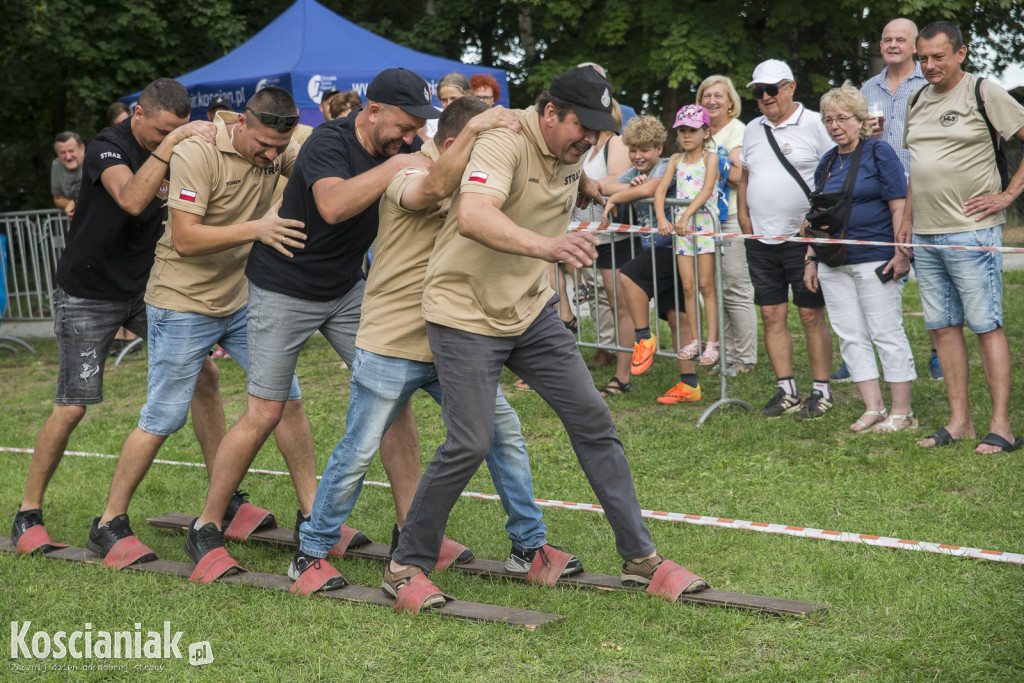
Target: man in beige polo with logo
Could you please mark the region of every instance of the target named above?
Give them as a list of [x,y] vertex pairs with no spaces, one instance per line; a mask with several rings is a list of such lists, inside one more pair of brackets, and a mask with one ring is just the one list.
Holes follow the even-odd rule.
[[[625,561],[620,579],[626,585],[647,586],[658,572],[674,586],[674,593],[705,589],[706,581],[659,555],[643,522],[629,467],[607,406],[596,390],[572,336],[558,318],[547,276],[547,262],[564,261],[575,267],[590,265],[596,255],[593,235],[566,232],[572,209],[582,193],[585,203],[601,197],[596,182],[582,176],[582,161],[602,130],[619,130],[612,117],[611,84],[591,67],[579,67],[554,77],[550,89],[540,94],[534,107],[516,113],[522,129],[518,135],[500,127],[480,134],[427,268],[423,305],[428,338],[442,390],[447,437],[422,476],[395,552],[383,575],[384,590],[398,598],[398,605],[406,609],[440,606],[445,600],[425,576],[434,566],[451,509],[489,450],[494,437],[495,397],[503,365],[529,383],[558,413],[585,473],[613,529],[617,550]],[[547,546],[546,555],[556,562],[561,554]]]
[[[969,397],[969,361],[964,326],[975,333],[992,409],[987,433],[974,450],[979,454],[1010,452],[1024,446],[1024,438],[1014,435],[1010,419],[1012,360],[1003,324],[1002,254],[997,251],[976,251],[973,247],[1001,247],[1005,211],[1024,190],[1024,165],[1003,185],[997,166],[993,137],[1024,139],[1024,108],[999,86],[961,69],[968,52],[959,27],[940,20],[921,29],[916,45],[923,75],[929,83],[910,98],[906,115],[904,143],[912,158],[906,204],[896,242],[913,242],[917,276],[925,326],[932,335],[944,378],[950,410],[949,421],[918,444],[928,449],[976,437]],[[982,103],[992,130],[980,110]]]
[[[429,171],[407,168],[394,174],[381,200],[377,246],[363,301],[352,372],[346,433],[325,466],[309,523],[302,525],[300,544],[288,572],[304,592],[336,586],[339,572],[322,561],[341,537],[339,529],[353,509],[367,470],[377,452],[383,435],[414,392],[421,389],[442,404],[442,390],[436,374],[421,309],[423,281],[434,243],[443,226],[451,195],[458,187],[478,132],[498,126],[520,128],[514,114],[501,107],[490,108],[476,97],[454,99],[442,113],[433,139],[427,141],[419,152],[435,163]],[[486,460],[508,518],[506,528],[513,547],[505,566],[510,572],[527,573],[538,549],[548,544],[541,511],[534,500],[531,473],[518,418],[499,390],[495,418],[495,436]],[[392,486],[412,487],[397,499],[412,500],[419,478],[421,465],[418,452],[404,466],[412,476],[392,479]],[[562,575],[583,571],[578,560],[564,570]],[[391,544],[396,546],[401,533],[396,523]]]
[[[279,177],[290,173],[298,149],[290,139],[298,119],[293,98],[286,90],[272,87],[261,90],[248,101],[243,113],[219,112],[214,122],[216,130],[215,146],[187,140],[176,146],[170,160],[171,180],[168,202],[170,216],[164,235],[159,239],[146,293],[149,363],[147,399],[138,425],[125,442],[112,483],[106,510],[93,524],[89,542],[107,552],[116,540],[104,524],[125,511],[135,490],[165,439],[184,425],[199,369],[213,345],[222,345],[243,368],[247,369],[246,308],[248,288],[244,268],[252,243],[260,240],[286,254],[303,246],[302,222],[280,218],[270,202]],[[312,436],[301,402],[297,382],[293,377],[292,394],[276,437],[291,472],[302,511],[309,512],[315,492],[315,463]]]

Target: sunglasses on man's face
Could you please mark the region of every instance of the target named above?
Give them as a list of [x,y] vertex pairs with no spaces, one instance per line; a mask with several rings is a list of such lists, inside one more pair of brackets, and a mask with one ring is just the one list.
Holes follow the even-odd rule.
[[250,112],[262,125],[273,128],[279,132],[287,132],[295,128],[299,121],[299,115],[289,115],[285,116],[269,113],[259,112],[246,107],[246,111]]
[[774,97],[778,95],[779,90],[791,81],[784,81],[784,82],[763,87],[758,87],[753,89],[752,94],[755,100],[761,100],[766,93],[770,97]]

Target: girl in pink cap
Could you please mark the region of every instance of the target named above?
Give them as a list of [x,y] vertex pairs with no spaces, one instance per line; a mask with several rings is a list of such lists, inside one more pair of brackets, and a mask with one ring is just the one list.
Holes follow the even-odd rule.
[[[677,112],[675,123],[678,145],[683,151],[672,156],[654,196],[655,213],[658,217],[658,232],[665,236],[675,232],[674,245],[688,313],[696,312],[698,304],[696,294],[698,285],[704,303],[707,328],[707,339],[702,355],[700,351],[697,315],[688,315],[693,340],[679,351],[679,358],[685,360],[700,358],[700,365],[712,365],[719,360],[719,339],[714,262],[714,237],[700,235],[694,241],[692,232],[715,232],[717,215],[716,190],[719,174],[719,162],[716,152],[704,149],[710,137],[710,118],[708,112],[700,105],[687,105]],[[674,180],[676,188],[676,199],[689,200],[689,205],[673,207],[674,226],[664,217],[665,196]],[[699,258],[699,284],[695,276],[694,257]]]

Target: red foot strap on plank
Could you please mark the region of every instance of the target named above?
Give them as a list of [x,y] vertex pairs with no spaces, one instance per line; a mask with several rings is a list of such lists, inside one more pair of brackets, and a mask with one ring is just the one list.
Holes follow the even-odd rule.
[[225,538],[238,542],[245,542],[253,531],[262,528],[276,528],[276,521],[272,513],[251,503],[243,503],[224,532]]
[[110,569],[123,569],[139,561],[152,561],[156,559],[155,553],[145,545],[134,535],[118,540],[111,548],[103,560],[103,567]]
[[546,544],[537,550],[527,576],[527,581],[540,585],[551,586],[555,585],[573,556]]
[[228,553],[223,546],[212,550],[200,559],[189,580],[205,584],[216,580],[232,569],[236,569],[240,571],[245,571]]
[[[445,536],[443,539],[441,549],[435,569],[442,571],[458,561],[465,562],[473,558],[472,552],[465,546]],[[468,557],[461,556],[468,552]]]
[[398,595],[393,610],[397,612],[410,612],[417,615],[429,597],[436,595],[440,595],[447,599],[451,597],[442,593],[425,574],[417,574],[410,579],[409,583],[398,591]]
[[321,560],[302,573],[290,589],[290,593],[299,593],[303,595],[308,595],[323,589],[328,582],[335,578],[341,578],[341,582],[331,588],[340,588],[348,583],[341,574],[325,560]]
[[702,590],[709,587],[708,583],[700,577],[681,566],[669,560],[664,560],[655,572],[647,589],[648,593],[659,596],[670,602],[675,602],[680,594],[695,591],[690,589]]
[[329,557],[340,557],[344,555],[356,534],[360,533],[358,530],[349,526],[343,524],[340,526],[341,540],[332,547],[329,552]]
[[41,548],[46,552],[60,548],[69,547],[65,544],[54,543],[50,538],[47,531],[43,525],[36,525],[26,530],[20,537],[17,543],[15,553],[16,555],[29,554]]

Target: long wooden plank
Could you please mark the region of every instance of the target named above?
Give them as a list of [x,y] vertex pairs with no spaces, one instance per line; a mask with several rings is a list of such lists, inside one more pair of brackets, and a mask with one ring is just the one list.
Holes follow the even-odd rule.
[[[678,601],[710,606],[726,607],[784,616],[796,616],[800,617],[826,612],[827,606],[822,604],[710,589],[696,593],[679,595]],[[525,575],[507,572],[503,562],[475,558],[469,562],[450,566],[450,570],[485,576],[521,581],[525,581]],[[624,587],[616,576],[584,572],[559,579],[558,584],[580,588],[606,590],[636,590]],[[297,545],[293,537],[293,529],[276,528],[257,531],[250,536],[251,541],[295,549]],[[183,532],[196,516],[179,513],[173,513],[146,520],[148,525],[155,527]],[[384,562],[389,559],[390,546],[376,543],[372,543],[346,551],[345,556]]]
[[[515,626],[520,626],[532,631],[551,623],[563,619],[562,615],[451,599],[442,608],[430,611],[448,617],[478,622],[498,623]],[[380,589],[354,585],[348,585],[342,588],[314,594],[339,601],[390,608],[395,602]],[[217,579],[223,583],[248,585],[262,588],[289,591],[293,582],[286,576],[246,571]],[[168,574],[188,579],[193,572],[194,564],[159,559],[155,561],[128,566],[128,571]],[[98,565],[102,562],[98,555],[85,548],[68,547],[45,553],[47,559]],[[8,538],[0,538],[0,552],[14,554],[15,547]]]

